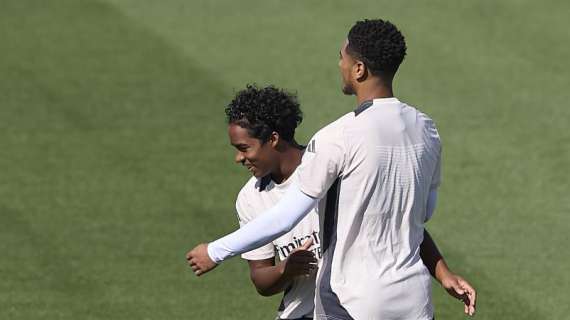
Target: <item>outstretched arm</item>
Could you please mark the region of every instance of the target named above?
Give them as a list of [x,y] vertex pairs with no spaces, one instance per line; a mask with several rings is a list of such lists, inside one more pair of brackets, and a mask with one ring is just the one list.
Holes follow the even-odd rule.
[[217,264],[231,257],[254,249],[271,241],[288,232],[306,216],[314,207],[318,200],[310,197],[303,193],[296,184],[292,184],[282,199],[272,208],[267,211],[238,230],[226,236],[208,244],[200,244],[187,253],[187,259],[195,274],[199,276],[215,268]]

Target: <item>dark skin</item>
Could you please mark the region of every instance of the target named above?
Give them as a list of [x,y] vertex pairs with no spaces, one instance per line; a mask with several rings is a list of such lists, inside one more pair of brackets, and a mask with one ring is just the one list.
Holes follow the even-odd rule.
[[309,240],[301,247],[292,252],[287,259],[276,264],[274,258],[259,260],[248,260],[250,271],[250,277],[259,294],[263,296],[270,296],[284,291],[291,283],[294,278],[303,276],[307,277],[316,272],[316,268],[317,261],[313,252],[308,250],[312,245],[312,241]]
[[236,148],[235,162],[244,166],[256,177],[260,178],[270,174],[272,180],[279,184],[286,180],[295,170],[297,166],[301,163],[302,152],[302,148],[294,141],[289,142],[282,139],[276,131],[272,133],[266,142],[257,139],[250,136],[248,130],[236,124],[230,124],[228,127],[228,134],[231,145]]
[[[229,124],[228,129],[229,142],[236,148],[235,162],[244,166],[256,177],[260,178],[269,175],[275,183],[282,183],[290,177],[301,162],[302,148],[294,141],[285,141],[274,131],[266,142],[252,137],[247,130],[235,124]],[[259,260],[248,260],[251,279],[259,293],[264,296],[270,296],[283,291],[295,277],[309,275],[315,271],[317,261],[313,253],[309,250],[313,241],[307,241],[303,246],[295,250],[283,261],[276,264],[275,258]]]
[[394,96],[393,92],[392,83],[394,75],[384,75],[383,77],[375,76],[371,73],[363,62],[352,57],[347,51],[347,47],[348,41],[346,41],[339,52],[339,62],[338,64],[343,83],[342,92],[346,95],[356,95],[358,105],[365,101],[377,98],[389,98]]
[[[228,129],[228,135],[231,143],[236,149],[235,162],[244,166],[255,176],[259,178],[269,174],[275,183],[281,183],[287,179],[301,162],[302,154],[302,148],[295,142],[288,142],[280,139],[279,134],[275,132],[270,136],[269,140],[265,142],[250,136],[247,130],[235,124],[229,124]],[[316,260],[312,252],[308,251],[312,243],[305,243],[302,248],[295,250],[286,260],[276,264],[275,258],[260,260],[248,260],[251,279],[259,293],[264,296],[269,296],[282,292],[296,276],[306,276],[315,270]],[[420,247],[420,254],[424,263],[434,278],[436,278],[451,295],[465,302],[465,312],[469,314],[470,300],[475,300],[475,292],[469,284],[460,277],[450,271],[431,236],[425,230],[423,242]]]
[[[275,132],[265,142],[250,136],[247,130],[235,124],[229,124],[228,129],[228,135],[231,143],[236,149],[235,162],[244,166],[255,176],[259,178],[269,174],[274,182],[281,183],[291,176],[301,162],[302,154],[302,149],[295,141],[289,142],[280,139],[279,134]],[[301,247],[294,251],[286,260],[276,263],[275,258],[260,260],[248,260],[251,279],[259,293],[264,296],[270,296],[283,291],[295,277],[309,275],[316,270],[316,260],[313,253],[309,249],[312,243],[306,243]],[[451,272],[433,240],[428,232],[424,230],[424,239],[420,247],[421,258],[433,277],[443,286],[449,294],[463,301],[466,314],[473,315],[475,311],[476,292],[470,284],[461,277]],[[204,243],[188,253],[187,258],[192,269],[199,277],[202,273],[202,269],[208,271],[218,266],[210,260],[206,253],[207,247]],[[205,252],[203,261],[194,260],[197,251]],[[380,91],[390,95],[392,89]]]
[[[345,40],[339,53],[339,67],[343,85],[342,88],[343,93],[347,95],[355,95],[358,105],[365,101],[381,98],[390,98],[394,96],[392,82],[395,74],[373,74],[367,67],[365,63],[350,55],[347,49],[349,40]],[[465,313],[472,316],[475,312],[476,291],[469,283],[459,276],[452,273],[448,268],[436,245],[426,229],[424,231],[424,239],[420,247],[420,256],[433,277],[436,278],[449,294],[463,301]]]
[[472,316],[474,315],[476,306],[476,291],[466,280],[450,271],[443,257],[440,253],[435,243],[428,232],[424,229],[424,239],[420,247],[420,255],[424,263],[432,275],[450,295],[464,302],[464,313]]
[[[372,73],[363,62],[356,59],[349,54],[346,49],[348,42],[346,40],[340,51],[339,67],[343,82],[343,93],[355,96],[359,105],[364,101],[379,98],[388,98],[394,96],[392,86],[393,74],[377,75]],[[450,272],[446,264],[431,237],[426,230],[423,244],[422,242],[420,249],[420,255],[430,272],[452,296],[460,298],[464,302],[466,314],[473,315],[475,311],[476,293],[472,286],[460,277]],[[238,144],[240,148],[235,160],[246,166],[257,178],[269,173],[274,177],[276,182],[281,182],[289,176],[300,162],[300,156],[294,165],[282,164],[283,163],[266,164],[257,157],[246,158],[247,150],[243,145]],[[202,243],[187,253],[187,260],[195,274],[199,276],[213,269],[218,265],[211,260],[207,252],[207,244]],[[277,279],[281,281],[277,273],[272,273],[269,269],[269,273],[276,276],[276,278],[263,277],[269,281],[264,283],[267,294],[283,287],[284,282],[272,282],[271,279]],[[269,140],[270,145],[263,144],[261,148],[272,147],[276,152],[279,145],[278,136],[275,132]],[[264,149],[255,155],[267,154],[267,159],[276,159],[276,154],[272,153],[268,149]],[[276,267],[269,260],[267,264],[253,265],[260,268]],[[277,168],[289,168],[284,172],[273,171]],[[237,128],[229,128],[230,131]]]

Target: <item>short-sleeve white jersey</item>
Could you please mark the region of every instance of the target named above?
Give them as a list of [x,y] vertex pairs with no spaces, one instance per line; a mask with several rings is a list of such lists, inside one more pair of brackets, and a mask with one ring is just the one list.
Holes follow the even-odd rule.
[[318,131],[310,141],[301,163],[297,170],[299,187],[306,195],[321,199],[319,203],[323,258],[317,277],[315,308],[315,319],[364,319],[368,320],[407,319],[431,320],[433,316],[430,275],[420,257],[420,245],[423,241],[424,223],[429,192],[439,186],[441,147],[439,136],[433,121],[426,115],[395,98],[387,98],[364,102],[357,109]]
[[[268,176],[260,179],[253,177],[244,185],[237,198],[236,205],[240,226],[244,225],[278,203],[289,187],[297,178],[295,173],[285,181],[280,184],[274,182]],[[276,251],[280,260],[285,260],[291,252],[311,238],[314,242],[310,249],[314,252],[316,257],[320,259],[321,255],[318,215],[313,209],[291,231],[276,239],[272,242],[257,249],[242,254],[242,258],[249,260],[260,260],[274,257]],[[278,313],[279,318],[286,319],[292,319],[306,317],[313,317],[314,301],[315,276],[309,277],[297,277],[285,291]]]

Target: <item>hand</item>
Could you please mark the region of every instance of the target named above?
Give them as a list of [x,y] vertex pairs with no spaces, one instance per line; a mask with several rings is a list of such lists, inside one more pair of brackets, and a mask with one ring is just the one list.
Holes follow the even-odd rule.
[[464,305],[464,312],[470,316],[474,315],[476,307],[476,290],[465,280],[461,277],[452,273],[449,274],[449,275],[442,279],[441,284],[447,291],[450,295],[458,299],[463,301]]
[[313,245],[312,239],[309,239],[300,247],[294,250],[287,258],[282,265],[283,265],[283,274],[288,277],[306,276],[307,277],[314,273],[317,268],[317,260],[314,253],[308,249]]
[[208,244],[202,243],[197,246],[186,254],[186,258],[190,267],[191,267],[196,276],[200,276],[204,274],[218,266],[214,261],[212,261],[208,254],[207,249]]

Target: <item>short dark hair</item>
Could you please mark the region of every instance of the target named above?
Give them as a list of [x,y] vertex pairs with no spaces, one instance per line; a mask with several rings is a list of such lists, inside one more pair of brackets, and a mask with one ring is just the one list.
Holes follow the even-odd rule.
[[404,59],[406,52],[406,46],[404,37],[393,23],[379,19],[367,20],[357,21],[348,34],[348,41],[347,50],[350,55],[364,63],[372,74],[393,76]]
[[257,87],[255,84],[248,84],[245,89],[238,92],[234,98],[228,105],[225,110],[227,116],[228,124],[236,124],[248,130],[249,135],[266,143],[273,132],[277,132],[281,138],[288,142],[293,142],[295,130],[302,121],[302,113],[296,95],[270,85],[262,88]]

